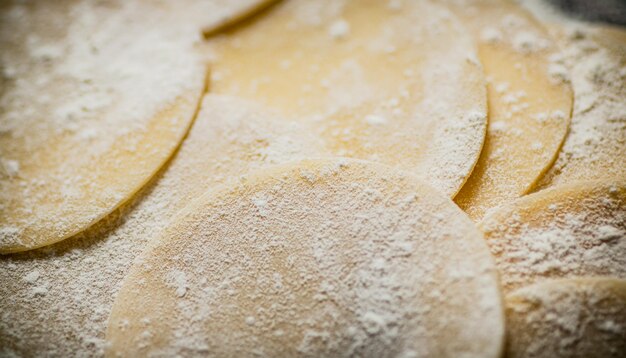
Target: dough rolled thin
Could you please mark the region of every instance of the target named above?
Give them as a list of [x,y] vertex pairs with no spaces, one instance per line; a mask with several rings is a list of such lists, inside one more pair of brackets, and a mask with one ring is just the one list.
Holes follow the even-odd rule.
[[57,242],[81,232],[103,218],[133,196],[164,164],[181,142],[194,117],[206,84],[206,49],[200,43],[202,30],[214,31],[240,20],[272,1],[264,0],[185,0],[174,2],[142,0],[132,1],[110,0],[102,1],[62,0],[25,2],[5,0],[0,7],[0,77],[2,88],[0,92],[0,253],[29,250]]
[[518,5],[510,1],[496,0],[470,0],[453,8],[472,32],[478,45],[478,54],[488,80],[488,112],[489,122],[484,146],[477,164],[468,180],[455,198],[455,202],[475,220],[480,220],[487,210],[515,199],[531,191],[554,162],[568,131],[573,98],[568,71],[563,62],[563,55],[546,28]]
[[622,358],[626,353],[626,280],[602,277],[595,277],[548,281],[519,289],[506,296],[507,330],[507,357],[516,358],[550,358],[554,357],[575,358]]
[[51,244],[79,233],[109,214],[141,188],[170,157],[186,133],[193,119],[205,86],[206,65],[194,42],[198,29],[187,25],[179,26],[175,16],[170,16],[166,7],[139,1],[130,2],[52,1],[18,2],[3,3],[0,13],[0,62],[2,70],[2,89],[0,99],[0,253],[23,251]]
[[321,155],[319,141],[306,126],[277,116],[245,101],[225,96],[206,95],[191,130],[175,155],[147,186],[115,212],[72,239],[38,249],[4,256],[0,260],[0,303],[0,356],[103,356],[107,319],[122,280],[137,257],[149,240],[159,235],[176,213],[205,192],[233,178],[245,181],[246,172],[290,161]]
[[454,196],[472,171],[482,148],[487,122],[487,110],[485,80],[471,36],[452,13],[440,5],[429,1],[384,2],[375,0],[317,1],[296,0],[283,2],[253,21],[212,39],[213,51],[211,91],[253,100],[286,116],[312,122],[314,130],[324,139],[329,150],[333,155],[370,160],[399,167],[417,174],[447,196]]
[[345,159],[309,160],[265,170],[248,176],[246,181],[209,192],[182,211],[160,238],[156,238],[137,261],[126,278],[112,311],[106,336],[110,342],[109,355],[170,355],[243,356],[370,356],[455,357],[462,353],[468,357],[499,357],[502,343],[503,325],[499,288],[491,257],[480,234],[469,219],[450,201],[412,176],[370,163]]

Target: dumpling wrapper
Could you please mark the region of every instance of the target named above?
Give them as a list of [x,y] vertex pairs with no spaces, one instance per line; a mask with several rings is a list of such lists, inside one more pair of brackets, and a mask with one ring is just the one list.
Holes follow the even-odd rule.
[[200,50],[201,28],[218,28],[240,18],[265,0],[211,1],[189,0],[173,3],[149,1],[98,1],[64,0],[27,2],[9,1],[0,5],[0,77],[2,90],[0,94],[0,253],[23,251],[51,244],[79,233],[109,214],[146,184],[177,148],[194,118],[206,81],[206,55]]
[[250,22],[212,40],[214,56],[212,63],[211,91],[251,99],[288,117],[310,121],[333,155],[371,160],[408,170],[425,179],[445,195],[454,196],[463,184],[475,165],[482,147],[486,128],[486,92],[484,76],[471,37],[453,14],[441,6],[428,1],[389,2],[370,0],[317,1],[295,0],[282,3]]
[[247,177],[246,181],[229,185],[208,193],[184,209],[159,238],[155,238],[127,275],[113,307],[107,333],[110,346],[107,355],[194,355],[236,357],[259,355],[276,356],[364,356],[459,357],[500,357],[503,328],[501,298],[493,263],[482,237],[469,218],[448,199],[412,176],[369,162],[341,159],[303,161],[260,171]]
[[579,276],[612,276],[626,279],[626,184],[622,181],[592,181],[579,182],[548,189],[529,195],[489,212],[480,224],[499,270],[503,288],[505,292],[548,278],[569,278]]
[[539,184],[539,188],[552,187],[581,180],[620,179],[626,178],[626,30],[618,28],[565,23],[554,23],[551,28],[559,39],[565,55],[565,62],[570,69],[572,83],[575,94],[574,109],[570,131],[554,165]]
[[175,155],[148,185],[130,201],[98,223],[74,238],[36,250],[0,257],[0,300],[2,307],[0,314],[0,356],[80,356],[103,355],[107,320],[120,284],[135,258],[145,247],[148,241],[158,235],[177,212],[206,191],[233,178],[244,180],[248,170],[263,168],[285,162],[321,155],[321,145],[310,129],[300,123],[278,117],[244,101],[223,96],[207,95],[188,135]]
[[550,358],[554,357],[581,358],[623,358],[626,352],[626,280],[598,277],[548,281],[519,289],[506,296],[507,336],[507,358]]
[[455,202],[475,220],[480,220],[487,210],[515,199],[531,191],[554,162],[568,130],[572,105],[572,93],[567,71],[562,62],[562,56],[558,47],[544,27],[515,3],[501,0],[469,0],[453,8],[471,30],[478,44],[479,57],[488,80],[488,111],[489,121],[484,147],[473,173],[455,198]]

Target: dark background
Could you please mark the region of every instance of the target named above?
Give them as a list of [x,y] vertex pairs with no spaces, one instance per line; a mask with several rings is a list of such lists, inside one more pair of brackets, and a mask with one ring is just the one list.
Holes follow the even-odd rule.
[[591,21],[598,21],[616,24],[617,25],[626,26],[626,0],[544,0],[549,3],[576,17],[582,18]]

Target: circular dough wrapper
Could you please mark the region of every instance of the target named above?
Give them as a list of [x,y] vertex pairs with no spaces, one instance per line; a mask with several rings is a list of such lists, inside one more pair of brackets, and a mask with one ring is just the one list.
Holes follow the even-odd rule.
[[626,84],[626,77],[623,72],[626,67],[626,30],[612,27],[594,27],[587,25],[554,24],[552,28],[555,35],[559,40],[565,56],[565,63],[570,69],[572,85],[575,93],[573,115],[569,133],[554,165],[540,182],[539,188],[556,186],[576,181],[626,177]]
[[496,261],[505,292],[509,291],[545,278],[566,278],[578,276],[604,275],[617,277],[626,279],[626,186],[625,182],[593,181],[570,184],[532,194],[490,212],[481,223],[487,242]]
[[576,279],[549,281],[522,288],[506,296],[507,340],[507,357],[514,358],[570,357],[591,358],[623,358],[626,354],[626,281],[608,278],[580,278]]
[[109,355],[134,355],[283,356],[439,356],[496,357],[500,356],[503,334],[503,314],[497,278],[489,252],[479,232],[472,223],[453,203],[411,176],[370,163],[345,159],[305,161],[259,172],[243,183],[208,193],[182,211],[162,237],[154,241],[136,262],[120,290],[111,314],[107,336],[110,341]]
[[483,144],[486,128],[486,91],[484,77],[471,37],[448,10],[428,1],[387,2],[374,0],[318,1],[294,0],[276,6],[263,16],[212,41],[215,59],[213,63],[211,91],[239,96],[257,101],[290,117],[311,121],[334,155],[370,160],[401,167],[422,177],[446,195],[454,196],[468,177],[476,162]]
[[289,122],[244,101],[223,96],[207,95],[188,135],[175,155],[154,180],[129,202],[101,221],[71,240],[67,240],[36,250],[4,256],[0,261],[0,301],[2,305],[0,324],[0,356],[82,356],[103,355],[106,322],[121,282],[138,254],[142,251],[149,240],[160,234],[172,217],[192,200],[232,177],[244,179],[247,171],[306,157],[319,156],[320,143],[312,131],[301,123]]
[[29,3],[15,2],[3,4],[0,13],[0,66],[2,70],[2,83],[0,119],[0,253],[28,250],[57,242],[80,232],[110,213],[143,186],[169,158],[185,135],[192,121],[205,85],[206,64],[195,47],[192,27],[177,27],[176,16],[170,16],[166,8],[143,2],[38,1]]
[[455,202],[475,220],[480,220],[488,209],[510,201],[532,190],[538,181],[554,162],[568,130],[572,105],[572,93],[570,85],[565,79],[568,73],[561,61],[562,55],[545,28],[515,3],[499,0],[470,0],[457,7],[453,7],[472,31],[478,44],[479,56],[488,80],[488,109],[489,122],[484,147],[477,164],[468,180],[455,198]]

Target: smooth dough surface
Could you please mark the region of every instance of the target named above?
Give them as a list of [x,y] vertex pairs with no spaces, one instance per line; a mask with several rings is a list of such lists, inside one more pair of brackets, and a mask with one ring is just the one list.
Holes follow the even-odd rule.
[[520,289],[508,295],[505,300],[507,324],[507,357],[514,358],[621,358],[626,356],[626,281],[608,278],[580,278],[576,279],[549,281]]
[[267,170],[249,176],[245,182],[208,193],[183,210],[161,237],[154,240],[133,266],[118,295],[111,314],[107,335],[110,345],[109,355],[198,355],[228,357],[259,356],[387,356],[494,357],[500,356],[503,326],[501,300],[492,260],[481,235],[469,219],[451,201],[413,177],[373,163],[345,159],[306,160]]
[[134,199],[94,226],[76,237],[41,249],[3,256],[0,261],[0,356],[103,356],[106,322],[121,282],[132,262],[149,240],[156,237],[178,211],[204,192],[234,177],[244,180],[247,171],[307,157],[320,156],[318,141],[308,127],[278,117],[244,101],[221,96],[207,95],[188,135],[170,162]]
[[455,198],[455,202],[475,220],[480,220],[488,209],[510,201],[532,190],[538,181],[554,162],[568,130],[572,105],[572,92],[568,80],[568,73],[562,62],[562,57],[556,44],[551,38],[547,30],[530,15],[513,2],[504,0],[467,0],[453,8],[471,30],[478,44],[479,57],[488,80],[488,111],[489,121],[484,147],[473,173]]
[[547,278],[568,278],[578,276],[605,275],[626,279],[626,183],[622,181],[590,181],[565,185],[526,196],[488,213],[481,225],[499,270],[504,292]]
[[597,27],[586,24],[552,24],[553,33],[559,39],[565,55],[565,62],[570,69],[573,88],[575,93],[574,108],[570,131],[554,165],[540,183],[540,188],[551,187],[576,181],[626,177],[626,30],[619,28]]
[[133,1],[107,0],[103,1],[64,0],[49,2],[41,1],[29,2],[7,1],[0,4],[0,62],[2,90],[0,94],[0,253],[28,250],[53,243],[74,235],[101,219],[127,200],[147,182],[173,153],[191,124],[206,82],[206,55],[199,44],[202,31],[215,31],[241,20],[254,11],[272,2],[267,0],[185,0],[174,2],[146,0]]
[[68,1],[3,2],[0,8],[0,65],[2,73],[2,91],[0,95],[0,253],[28,250],[56,242],[78,233],[104,217],[129,198],[149,180],[172,154],[191,124],[205,85],[206,64],[194,47],[200,29],[179,24],[166,7],[139,1]]
[[471,37],[449,10],[429,1],[391,2],[372,0],[332,0],[317,1],[295,0],[281,3],[254,20],[212,40],[214,60],[212,65],[211,92],[234,95],[253,100],[288,116],[311,122],[330,150],[335,155],[376,161],[409,170],[425,179],[444,194],[454,196],[468,177],[476,162],[483,144],[486,128],[486,91],[484,77]]

